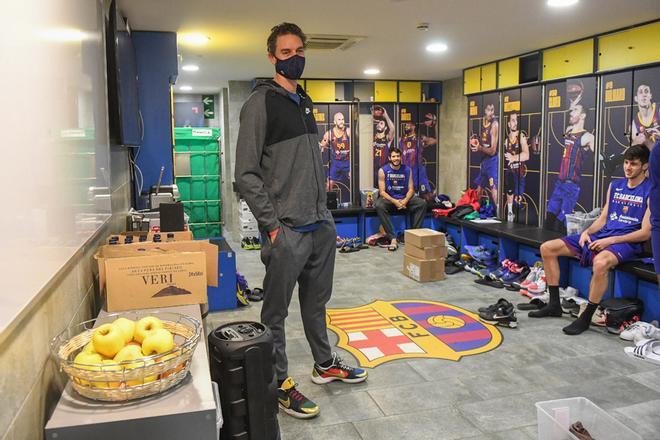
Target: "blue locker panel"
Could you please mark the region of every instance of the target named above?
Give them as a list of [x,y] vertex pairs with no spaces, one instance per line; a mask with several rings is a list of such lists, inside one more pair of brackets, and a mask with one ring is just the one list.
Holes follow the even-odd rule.
[[236,289],[236,255],[223,237],[211,238],[210,242],[218,246],[218,287],[208,286],[207,288],[209,312],[232,309],[237,308]]
[[479,244],[479,233],[472,229],[463,227],[461,230],[461,249],[464,254],[465,252],[464,246],[469,245],[473,246]]
[[500,262],[506,259],[517,261],[519,261],[519,255],[518,244],[514,241],[507,238],[501,237],[499,241],[499,258]]
[[642,317],[642,321],[648,322],[655,320],[660,320],[660,289],[658,285],[644,280],[638,280],[637,295],[644,303],[644,313]]
[[499,239],[494,236],[482,233],[479,233],[478,244],[486,248],[491,249],[498,251],[499,249]]
[[432,215],[428,214],[427,214],[424,219],[424,220],[422,224],[422,228],[427,228],[437,230],[435,227]]
[[337,235],[343,238],[351,238],[355,237],[360,236],[359,218],[356,214],[355,216],[343,216],[334,218],[335,223],[337,232]]
[[633,274],[626,272],[615,270],[614,273],[614,297],[637,297],[638,292],[637,291],[637,277]]
[[460,248],[462,244],[461,237],[461,227],[457,225],[447,224],[446,225],[446,231],[447,235],[451,236],[455,243],[458,248]]
[[527,264],[531,266],[538,261],[542,261],[540,251],[540,249],[525,245],[518,245],[518,261],[522,262],[526,262]]

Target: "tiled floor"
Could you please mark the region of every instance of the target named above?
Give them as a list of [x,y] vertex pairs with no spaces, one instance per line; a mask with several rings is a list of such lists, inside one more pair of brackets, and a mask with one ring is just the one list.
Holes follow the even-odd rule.
[[[347,440],[432,439],[537,439],[535,402],[568,397],[585,396],[648,440],[660,438],[660,366],[627,358],[622,349],[628,343],[595,328],[579,336],[571,337],[563,334],[560,328],[570,322],[568,318],[528,319],[525,313],[519,313],[519,329],[500,328],[503,338],[502,346],[485,354],[465,357],[458,362],[430,359],[392,361],[369,371],[369,379],[364,383],[353,385],[337,383],[321,386],[311,383],[310,373],[313,362],[303,331],[297,298],[294,294],[287,323],[287,350],[291,374],[299,384],[299,389],[322,406],[319,417],[309,420],[298,420],[280,412],[279,418],[283,439]],[[515,303],[524,300],[518,294],[476,285],[473,276],[465,273],[449,276],[445,281],[421,284],[400,275],[404,248],[394,253],[381,249],[370,249],[350,254],[337,254],[334,289],[330,307],[353,307],[366,304],[376,299],[417,299],[441,301],[474,311],[480,306],[491,304],[502,296]],[[251,287],[261,287],[264,271],[257,251],[243,251],[235,242],[230,242],[237,253],[238,270],[246,276]],[[238,319],[259,320],[260,302],[249,307],[230,312],[212,313],[206,321],[209,328]],[[346,351],[338,350],[344,358],[356,362]],[[337,336],[330,331],[330,343],[336,343]]]

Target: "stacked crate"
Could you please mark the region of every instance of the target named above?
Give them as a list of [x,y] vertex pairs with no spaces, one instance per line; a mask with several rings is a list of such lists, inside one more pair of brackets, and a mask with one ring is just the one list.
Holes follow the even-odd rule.
[[220,190],[220,153],[219,142],[220,130],[216,128],[175,128],[174,169],[176,182],[185,211],[190,217],[189,226],[196,239],[221,236],[222,230],[221,214],[222,200]]
[[241,240],[245,238],[252,238],[254,237],[259,238],[258,225],[256,219],[252,213],[249,207],[245,201],[241,199],[239,203],[239,228],[240,236]]
[[445,259],[447,255],[447,248],[446,239],[444,234],[430,229],[411,229],[405,231],[404,239],[405,241],[405,252],[403,266],[403,274],[419,282],[437,281],[445,278]]

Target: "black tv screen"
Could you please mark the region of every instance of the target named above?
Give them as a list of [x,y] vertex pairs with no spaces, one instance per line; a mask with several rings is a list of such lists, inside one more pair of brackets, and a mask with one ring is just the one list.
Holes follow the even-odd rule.
[[108,91],[110,130],[110,136],[117,143],[128,146],[140,146],[142,142],[142,123],[139,109],[138,86],[138,78],[135,51],[131,38],[130,29],[124,19],[120,14],[115,0],[110,5],[106,39],[106,51],[108,71]]

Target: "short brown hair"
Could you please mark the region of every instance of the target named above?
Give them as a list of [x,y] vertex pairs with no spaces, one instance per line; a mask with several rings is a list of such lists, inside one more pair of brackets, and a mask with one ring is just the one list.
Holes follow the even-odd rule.
[[284,22],[273,27],[269,36],[267,40],[267,49],[270,54],[275,55],[277,37],[291,34],[299,37],[302,41],[304,48],[306,45],[307,37],[303,32],[300,27],[292,23]]

